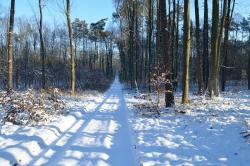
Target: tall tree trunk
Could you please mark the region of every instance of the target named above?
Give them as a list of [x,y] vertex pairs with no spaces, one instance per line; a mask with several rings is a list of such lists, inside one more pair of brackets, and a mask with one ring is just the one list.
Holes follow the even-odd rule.
[[184,46],[183,55],[184,55],[183,76],[183,91],[182,100],[182,104],[187,104],[189,101],[188,95],[189,93],[189,72],[190,54],[191,37],[190,25],[190,0],[185,0],[184,3],[184,44],[183,42]]
[[217,86],[218,81],[217,74],[218,53],[218,40],[219,34],[218,30],[219,18],[219,4],[218,0],[213,0],[212,18],[212,29],[211,40],[213,41],[211,44],[211,72],[209,77],[208,90],[209,96],[212,97],[215,95],[217,96]]
[[204,0],[204,17],[203,34],[203,73],[204,85],[204,89],[207,89],[208,85],[209,71],[209,46],[208,48],[209,43],[208,26],[208,0]]
[[66,13],[68,29],[69,34],[70,46],[70,52],[71,68],[71,82],[70,87],[71,85],[71,95],[74,95],[75,93],[75,57],[74,53],[73,38],[73,34],[71,20],[71,7],[70,0],[66,0]]
[[[220,52],[221,48],[221,42],[224,31],[225,23],[225,19],[227,14],[227,10],[228,0],[224,0],[223,5],[223,10],[221,20],[219,32],[218,43],[218,48],[217,52],[218,50],[217,54],[218,58],[217,63],[217,80],[219,81],[220,65],[220,59],[221,55],[220,57],[221,50]],[[216,88],[217,88],[216,90],[217,96],[219,93],[219,83],[218,81]]]
[[129,27],[129,46],[128,50],[129,62],[129,77],[131,89],[134,88],[135,84],[135,73],[134,58],[134,38],[135,34],[134,31],[135,15],[135,3],[134,1],[130,1],[130,4],[128,4],[128,11]]
[[40,20],[39,27],[40,43],[40,54],[42,61],[42,89],[45,89],[46,78],[45,71],[45,62],[46,52],[44,44],[43,35],[43,19],[42,4],[42,0],[39,0],[39,6]]
[[135,0],[135,9],[134,7],[135,13],[135,42],[136,40],[135,45],[135,64],[134,62],[135,68],[135,77],[136,85],[139,81],[139,58],[140,54],[139,41],[140,43],[139,34],[139,21],[138,10],[137,12],[138,8],[138,4],[137,0]]
[[152,28],[153,30],[152,25],[152,0],[148,0],[148,14],[147,31],[147,50],[148,48],[147,52],[148,54],[147,56],[148,62],[147,66],[148,64],[148,89],[150,93],[151,91],[151,81],[152,65],[152,60],[153,62],[152,55]]
[[231,18],[234,8],[234,6],[235,0],[233,0],[233,6],[232,11],[231,8],[231,3],[232,1],[230,0],[228,0],[227,11],[227,15],[225,19],[225,32],[224,37],[223,52],[223,56],[222,61],[223,59],[222,65],[223,65],[221,74],[222,76],[221,81],[221,85],[222,91],[225,91],[226,81],[227,72],[227,68],[226,68],[228,65],[228,47],[229,35],[229,31],[231,22]]
[[157,20],[158,24],[157,26],[158,30],[157,41],[158,39],[158,59],[158,72],[160,63],[159,61],[161,56],[165,66],[166,77],[165,90],[165,106],[167,107],[171,107],[174,103],[174,98],[172,82],[172,63],[171,56],[168,54],[169,44],[168,40],[170,35],[168,31],[167,30],[166,9],[166,0],[158,0],[158,16]]
[[141,39],[140,42],[141,40],[140,49],[141,51],[140,56],[141,54],[140,63],[140,84],[144,83],[146,82],[146,78],[145,80],[146,77],[143,77],[147,74],[144,74],[148,71],[146,70],[144,71],[143,69],[145,68],[144,63],[145,61],[146,63],[146,58],[147,54],[145,54],[145,44],[144,35],[145,31],[144,26],[144,21],[145,20],[141,19],[141,32],[140,36],[141,34],[140,39]]
[[171,53],[172,63],[172,67],[173,79],[177,79],[175,77],[176,74],[174,74],[178,71],[175,71],[175,58],[176,60],[175,53],[175,35],[176,19],[176,0],[173,0],[172,3],[173,3],[172,22],[171,37]]
[[179,56],[180,58],[179,53],[179,24],[180,8],[179,10],[180,6],[180,0],[177,0],[177,7],[176,12],[177,10],[176,26],[175,45],[176,49],[175,54],[175,61],[174,65],[175,67],[175,71],[174,75],[175,74],[174,78],[176,79],[174,82],[174,89],[176,90],[178,86],[178,81],[179,65]]
[[[157,27],[156,42],[156,66],[157,78],[160,74],[160,66],[161,50],[161,27],[160,29],[161,25],[161,21],[160,4],[160,0],[157,0],[157,22],[156,29]],[[160,88],[158,84],[157,82],[156,89],[158,95],[157,96],[157,106],[159,106],[160,95],[159,94],[159,88]]]
[[196,28],[196,47],[197,61],[196,68],[197,66],[196,72],[197,70],[198,87],[198,95],[201,95],[203,92],[203,78],[202,67],[203,69],[202,64],[202,57],[201,46],[200,42],[201,44],[200,35],[200,22],[199,18],[200,20],[199,13],[199,1],[197,0],[195,0],[195,12]]
[[7,43],[8,47],[7,52],[8,58],[7,65],[8,69],[7,82],[7,92],[10,93],[13,91],[13,39],[14,23],[15,7],[15,0],[11,0],[10,19],[9,22],[8,39]]

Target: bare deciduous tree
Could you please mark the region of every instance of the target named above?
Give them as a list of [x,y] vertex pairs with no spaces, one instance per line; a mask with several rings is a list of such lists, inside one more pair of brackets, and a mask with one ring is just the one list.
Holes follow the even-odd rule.
[[68,29],[70,44],[70,53],[71,69],[71,78],[70,82],[72,83],[70,83],[71,89],[71,95],[74,95],[75,93],[75,57],[74,53],[73,38],[73,34],[71,20],[71,5],[70,0],[66,0],[66,13]]
[[8,38],[7,44],[8,46],[7,52],[8,56],[8,72],[7,79],[8,85],[7,83],[8,88],[7,89],[8,93],[12,93],[11,92],[13,89],[13,40],[14,24],[15,8],[15,0],[11,0],[10,16],[9,21],[10,19],[9,23]]

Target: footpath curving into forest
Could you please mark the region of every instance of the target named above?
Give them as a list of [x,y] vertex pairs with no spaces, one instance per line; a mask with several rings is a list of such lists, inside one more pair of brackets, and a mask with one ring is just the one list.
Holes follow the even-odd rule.
[[110,89],[102,96],[98,96],[93,99],[85,100],[86,101],[73,100],[70,102],[71,108],[68,112],[69,114],[60,118],[57,122],[39,127],[22,127],[13,125],[8,123],[2,127],[2,135],[0,135],[0,163],[4,165],[97,165],[102,166],[109,165],[130,166],[135,165],[135,156],[134,147],[131,142],[130,133],[127,121],[127,115],[126,106],[122,90],[122,87],[117,76]]

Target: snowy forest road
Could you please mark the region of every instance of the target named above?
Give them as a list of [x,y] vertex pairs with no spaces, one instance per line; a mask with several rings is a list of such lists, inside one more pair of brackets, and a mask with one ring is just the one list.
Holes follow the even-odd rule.
[[[136,165],[134,147],[131,140],[131,135],[127,120],[127,110],[121,85],[117,76],[110,88],[104,95],[101,101],[95,101],[95,108],[91,111],[82,111],[71,109],[68,116],[74,116],[74,121],[61,120],[61,121],[57,128],[55,125],[47,126],[46,130],[35,129],[36,131],[30,136],[23,137],[20,132],[4,136],[11,140],[6,145],[5,149],[0,150],[0,156],[3,154],[0,158],[0,163],[6,163],[7,159],[7,165],[13,165],[13,163],[17,163],[21,165],[67,165],[75,165],[116,166],[132,166]],[[8,144],[12,144],[15,140],[17,144],[16,149],[11,153]],[[53,139],[50,136],[49,131],[56,129],[58,131]],[[19,155],[21,151],[25,155]],[[49,143],[47,139],[52,139]],[[61,126],[65,129],[60,129]]]
[[117,76],[110,89],[107,91],[103,100],[96,108],[94,112],[84,115],[84,120],[80,120],[66,133],[53,145],[46,149],[46,152],[43,152],[43,156],[39,156],[39,158],[34,164],[38,165],[42,164],[40,159],[46,158],[47,154],[53,154],[45,165],[66,165],[70,164],[77,165],[99,165],[106,166],[104,165],[120,166],[124,165],[125,166],[129,165],[131,166],[135,165],[135,162],[133,148],[131,142],[127,120],[126,109],[122,90],[122,86],[119,81]]

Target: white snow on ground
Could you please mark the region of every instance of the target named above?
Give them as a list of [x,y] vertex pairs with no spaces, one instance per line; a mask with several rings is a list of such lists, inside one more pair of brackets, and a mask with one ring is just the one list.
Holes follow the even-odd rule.
[[123,96],[122,87],[117,78],[116,78],[111,88],[103,95],[80,98],[65,97],[65,101],[71,109],[67,111],[67,115],[61,116],[58,120],[47,125],[32,127],[22,127],[13,125],[8,123],[3,126],[0,136],[0,165],[57,165],[63,165],[70,166],[75,165],[94,166],[106,166],[110,165],[119,166],[130,166],[135,165],[134,151],[134,147],[131,142],[130,133],[127,121],[126,108]]
[[234,165],[247,166],[250,162],[250,138],[244,138],[240,132],[250,130],[250,91],[230,92],[225,93],[220,97],[210,100],[203,97],[191,96],[191,104],[185,107],[180,104],[180,95],[176,95],[176,110],[186,110],[186,114],[177,113],[173,110],[168,110],[162,111],[160,117],[155,117],[143,116],[140,111],[135,109],[134,105],[146,101],[142,99],[135,99],[133,93],[128,93],[122,90],[122,86],[116,78],[110,89],[104,94],[89,92],[77,97],[64,96],[64,100],[69,109],[55,121],[47,124],[36,126],[19,126],[7,123],[2,127],[0,137],[0,166],[17,165],[45,165],[52,166],[59,165],[72,166],[76,165],[87,166],[154,166],[181,165]]
[[143,116],[140,110],[136,110],[133,106],[139,102],[144,103],[143,99],[140,100],[133,98],[133,94],[126,94],[126,100],[131,111],[130,122],[134,130],[134,137],[136,140],[136,148],[137,158],[142,166],[150,166],[185,165],[226,165],[247,166],[250,162],[250,140],[244,138],[240,133],[249,129],[250,129],[249,123],[250,117],[250,91],[242,91],[244,92],[232,93],[225,93],[220,97],[210,100],[206,99],[203,97],[191,96],[191,102],[189,106],[184,107],[180,104],[181,100],[180,94],[176,96],[176,110],[186,110],[187,114],[181,114],[177,113],[173,110],[165,110],[159,118],[154,118]]

